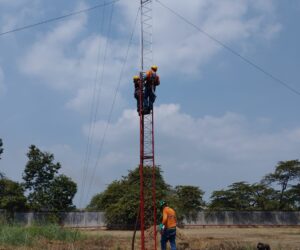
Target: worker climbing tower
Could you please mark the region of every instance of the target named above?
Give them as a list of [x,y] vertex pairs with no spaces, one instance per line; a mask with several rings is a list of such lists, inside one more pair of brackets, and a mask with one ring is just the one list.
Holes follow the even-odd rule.
[[[149,110],[148,112],[144,112],[145,110],[143,106],[144,94],[143,92],[145,75],[145,70],[150,69],[153,60],[152,39],[152,29],[153,25],[152,8],[153,0],[139,0],[141,5],[141,54],[140,83],[139,103],[140,105],[139,111],[140,125],[140,163],[139,167],[140,175],[140,218],[141,240],[141,250],[157,250],[156,233],[156,222],[157,218],[156,207],[156,192],[155,175],[156,171],[155,166],[154,135],[154,109]],[[150,176],[151,180],[149,180],[149,175],[145,175],[144,171],[144,167],[152,167],[152,176]],[[149,226],[151,233],[145,233]],[[148,198],[152,196],[152,200]],[[145,210],[145,204],[147,205]],[[149,204],[153,204],[150,207]]]

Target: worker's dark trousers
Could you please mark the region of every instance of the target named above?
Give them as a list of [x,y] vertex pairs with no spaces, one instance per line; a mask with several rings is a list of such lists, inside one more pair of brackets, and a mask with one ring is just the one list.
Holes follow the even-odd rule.
[[139,112],[139,97],[138,93],[135,93],[134,96],[137,101],[137,112]]
[[171,250],[176,250],[176,229],[167,229],[165,230],[164,230],[161,236],[161,250],[166,250],[167,243],[168,241],[170,242]]
[[147,88],[145,89],[144,100],[144,108],[151,110],[153,109],[153,104],[156,98],[156,96],[153,90],[151,89],[153,88]]

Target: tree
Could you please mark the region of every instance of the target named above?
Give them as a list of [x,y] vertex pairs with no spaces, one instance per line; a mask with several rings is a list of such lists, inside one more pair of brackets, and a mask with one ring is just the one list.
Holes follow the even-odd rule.
[[205,203],[203,199],[204,192],[198,187],[194,186],[176,186],[175,189],[175,195],[176,195],[175,199],[176,203],[175,204],[177,216],[179,220],[185,219],[189,222],[194,221],[197,219],[199,211],[201,211],[202,210]]
[[104,193],[99,193],[95,195],[94,195],[91,200],[87,207],[85,208],[89,211],[104,211],[105,207],[105,203],[103,201],[103,197]]
[[288,190],[287,190],[285,195],[287,198],[287,199],[291,205],[291,209],[300,210],[300,183],[295,185],[294,185]]
[[26,207],[26,198],[24,195],[24,191],[22,185],[9,179],[3,178],[4,179],[0,179],[0,209],[4,209],[11,213],[15,211],[24,211]]
[[211,196],[211,202],[209,207],[213,210],[246,210],[251,208],[252,206],[253,201],[251,198],[252,191],[251,189],[251,185],[245,182],[237,182],[230,185],[228,190],[226,190],[214,191]]
[[236,209],[232,206],[232,193],[228,190],[216,190],[218,191],[213,191],[213,192],[210,198],[211,202],[210,200],[209,209],[212,210],[232,210]]
[[228,190],[213,191],[211,198],[211,202],[209,206],[210,210],[232,210],[236,211],[251,210],[273,210],[277,207],[277,202],[278,192],[271,188],[263,184],[249,184],[245,182],[237,182],[230,185]]
[[236,210],[247,210],[253,207],[254,201],[252,197],[252,190],[251,185],[245,182],[237,182],[232,184],[228,187],[230,187],[229,191],[233,194],[232,196],[232,200],[233,206],[235,209]]
[[289,198],[288,193],[288,189],[292,184],[295,180],[300,180],[300,164],[299,160],[292,160],[288,161],[280,161],[277,165],[274,172],[267,175],[263,178],[262,183],[269,185],[273,184],[277,184],[280,188],[278,208],[280,210],[287,209],[291,209],[291,206],[293,206],[292,202]]
[[75,209],[75,207],[73,204],[73,199],[77,191],[77,186],[75,182],[74,182],[68,177],[64,175],[60,175],[56,177],[53,180],[51,187],[50,186],[51,199],[50,203],[52,207],[51,210],[54,211],[70,211]]
[[38,211],[51,211],[68,210],[73,207],[72,200],[77,190],[77,185],[69,178],[62,175],[58,175],[58,172],[62,165],[58,162],[53,164],[54,159],[54,155],[47,152],[41,152],[35,145],[31,145],[27,154],[28,160],[23,174],[24,186],[28,193],[28,201],[31,209]]
[[123,193],[125,185],[124,181],[119,181],[115,180],[110,184],[108,186],[104,192],[102,193],[97,194],[93,196],[90,203],[86,208],[90,211],[104,211],[108,208],[113,204],[118,203],[119,200],[123,197],[124,193]]
[[258,210],[266,211],[271,210],[275,210],[278,206],[278,198],[279,192],[272,188],[267,186],[267,185],[260,183],[256,183],[251,185],[252,190],[253,208],[253,209]]
[[[127,176],[123,176],[120,180],[117,180],[108,185],[105,191],[94,196],[87,208],[90,210],[104,211],[108,228],[133,228],[135,224],[138,213],[139,207],[140,183],[139,167],[129,172]],[[144,191],[145,201],[145,223],[147,227],[153,223],[152,218],[153,213],[152,198],[152,167],[145,166],[143,170],[145,187]],[[156,178],[156,189],[157,209],[159,204],[159,200],[168,198],[168,195],[171,189],[169,185],[166,184],[161,174],[161,170],[157,167],[155,172]]]

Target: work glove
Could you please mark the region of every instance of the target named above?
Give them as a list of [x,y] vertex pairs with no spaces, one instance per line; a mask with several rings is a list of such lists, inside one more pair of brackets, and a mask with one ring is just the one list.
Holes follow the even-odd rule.
[[160,231],[164,231],[165,227],[165,225],[161,223],[159,226]]

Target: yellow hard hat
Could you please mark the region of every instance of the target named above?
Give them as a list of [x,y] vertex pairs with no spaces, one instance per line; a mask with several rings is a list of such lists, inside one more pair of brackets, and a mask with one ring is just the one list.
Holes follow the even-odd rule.
[[133,78],[133,80],[139,80],[141,78],[137,75],[136,74]]
[[158,67],[157,65],[152,65],[151,68],[153,71],[157,71]]

